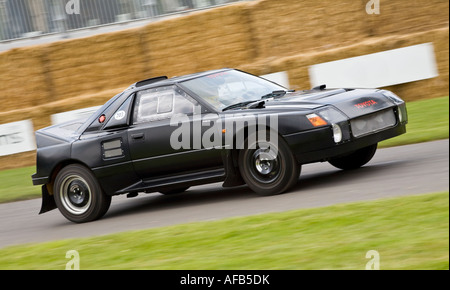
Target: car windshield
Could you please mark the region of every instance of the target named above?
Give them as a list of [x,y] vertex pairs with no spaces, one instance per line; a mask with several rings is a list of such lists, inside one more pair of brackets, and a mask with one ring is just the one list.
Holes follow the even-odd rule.
[[270,94],[275,91],[286,91],[287,89],[281,86],[261,78],[242,72],[233,70],[215,73],[194,79],[186,81],[181,84],[183,86],[205,100],[218,110],[222,110],[225,108],[238,104],[247,104],[252,102],[261,100],[262,97]]

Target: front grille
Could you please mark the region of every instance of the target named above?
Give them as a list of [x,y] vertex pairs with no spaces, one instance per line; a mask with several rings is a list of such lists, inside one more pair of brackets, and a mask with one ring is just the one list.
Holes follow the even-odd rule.
[[388,109],[390,110],[386,110],[368,115],[357,118],[350,121],[351,125],[352,133],[354,137],[360,137],[369,134],[391,127],[395,126],[396,120],[395,114],[393,109]]

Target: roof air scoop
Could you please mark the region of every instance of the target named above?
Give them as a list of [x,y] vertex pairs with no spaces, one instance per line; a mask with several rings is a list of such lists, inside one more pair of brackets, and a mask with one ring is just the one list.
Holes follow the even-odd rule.
[[144,80],[137,82],[135,86],[138,87],[146,86],[147,85],[158,82],[163,80],[167,80],[169,78],[166,76],[159,76],[161,77],[157,77]]
[[312,88],[312,90],[325,90],[326,88],[326,84],[323,84]]

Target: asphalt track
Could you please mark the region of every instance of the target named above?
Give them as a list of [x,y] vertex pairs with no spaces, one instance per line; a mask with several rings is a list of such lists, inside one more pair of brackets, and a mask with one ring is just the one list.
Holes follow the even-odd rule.
[[215,220],[229,217],[242,216],[304,208],[320,207],[340,203],[444,191],[449,191],[449,140],[431,142],[378,150],[373,160],[363,168],[353,171],[343,171],[336,169],[327,163],[310,164],[304,166],[297,186],[289,192],[281,195],[265,197],[257,196],[245,186],[229,189],[222,188],[220,183],[194,187],[182,194],[171,196],[165,196],[157,193],[149,194],[141,194],[136,198],[128,199],[124,196],[114,197],[109,211],[102,220],[84,224],[75,224],[68,221],[56,210],[39,216],[40,199],[4,204],[0,204],[0,247],[21,244],[100,235],[131,230],[151,228],[190,222]]

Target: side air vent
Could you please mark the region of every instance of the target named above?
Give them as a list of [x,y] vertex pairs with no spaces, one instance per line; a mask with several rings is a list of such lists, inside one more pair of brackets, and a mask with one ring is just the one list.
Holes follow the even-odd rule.
[[117,139],[115,140],[107,141],[102,143],[102,154],[104,159],[106,159],[120,157],[124,156],[124,153],[122,147],[122,141],[121,139]]

